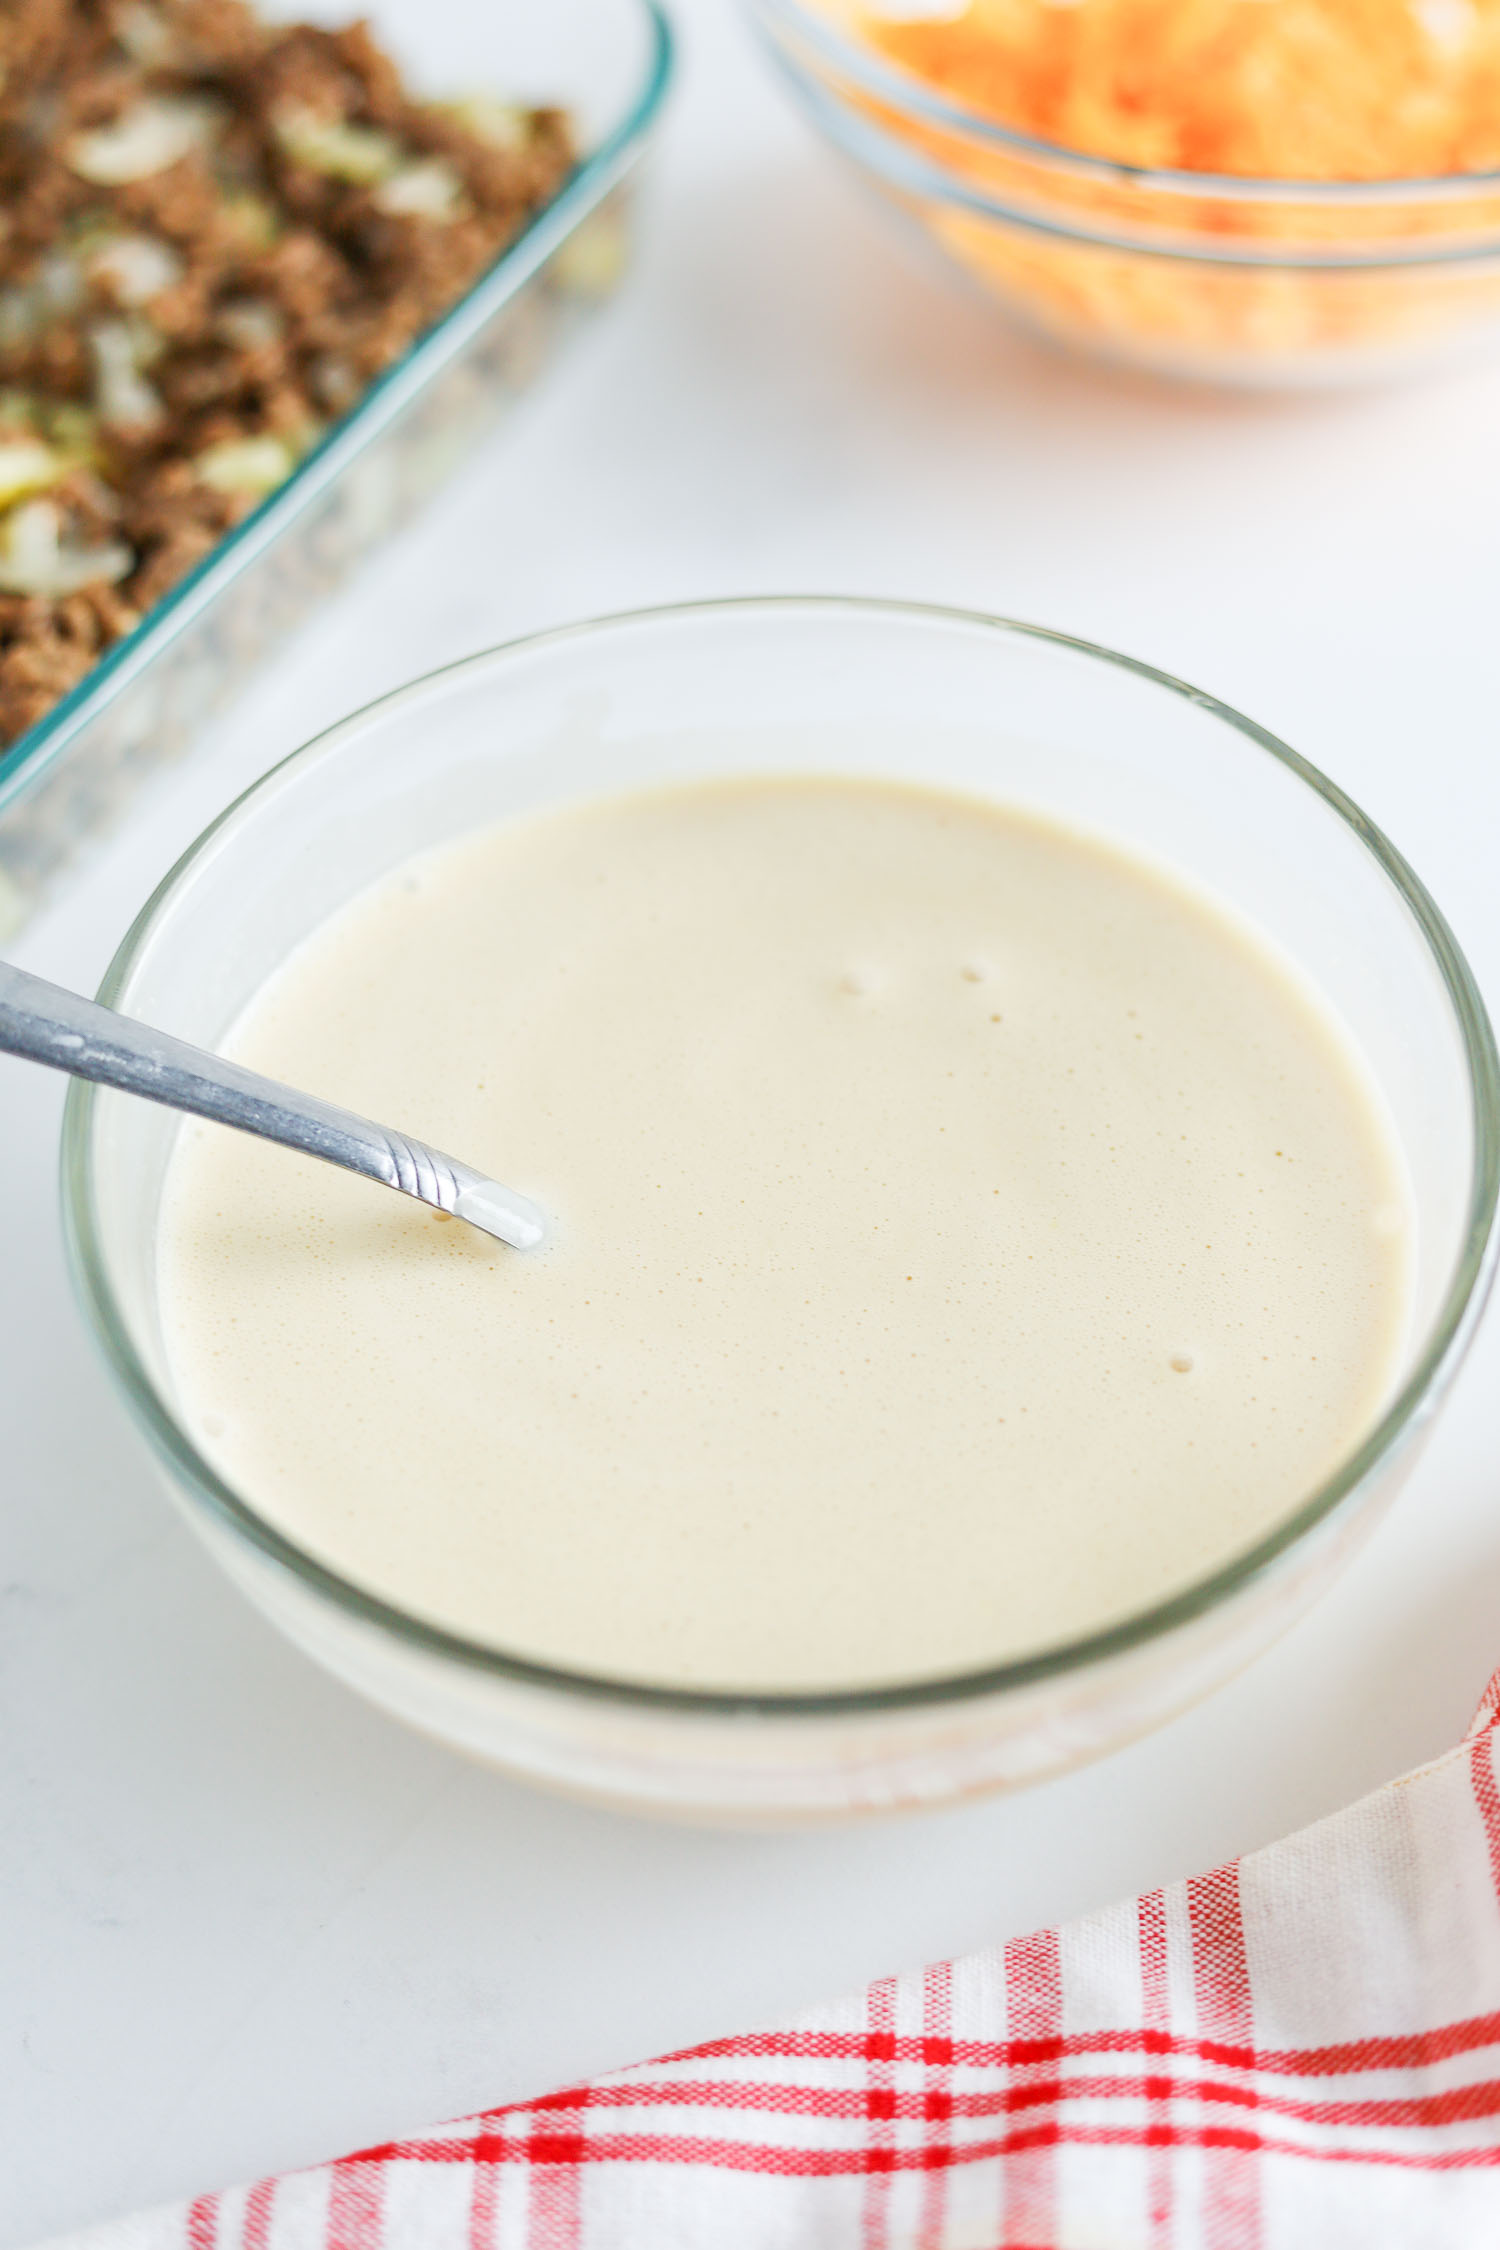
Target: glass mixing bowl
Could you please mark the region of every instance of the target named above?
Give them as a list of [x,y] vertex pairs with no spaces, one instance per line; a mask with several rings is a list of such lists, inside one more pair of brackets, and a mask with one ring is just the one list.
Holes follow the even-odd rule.
[[1299,964],[1342,1017],[1383,1092],[1410,1175],[1419,1224],[1415,1312],[1393,1397],[1362,1445],[1267,1537],[1171,1599],[1085,1639],[975,1674],[843,1693],[752,1695],[689,1692],[561,1671],[457,1637],[342,1578],[271,1526],[202,1456],[179,1410],[156,1301],[157,1218],[179,1120],[154,1106],[78,1082],[71,1088],[64,1133],[65,1216],[78,1290],[111,1369],[153,1446],[173,1497],[232,1578],[297,1644],[371,1699],[433,1735],[534,1781],[642,1809],[719,1821],[795,1821],[936,1800],[1044,1776],[1146,1730],[1244,1664],[1304,1607],[1366,1533],[1410,1464],[1470,1338],[1494,1261],[1500,1088],[1494,1040],[1469,971],[1421,882],[1338,788],[1250,720],[1154,669],[1057,633],[977,615],[872,602],[774,598],[662,610],[544,633],[445,669],[371,705],[288,758],[224,813],[169,874],[127,937],[101,989],[107,1003],[212,1046],[291,948],[353,895],[407,857],[511,814],[608,790],[721,773],[813,771],[913,778],[1030,806],[1173,866],[1253,922]]
[[1263,387],[1333,385],[1398,377],[1492,348],[1500,341],[1500,174],[1347,182],[1267,179],[1132,167],[1041,141],[992,121],[895,66],[857,36],[857,12],[844,0],[747,0],[771,52],[817,127],[921,234],[1026,327],[1089,353],[1178,377]]

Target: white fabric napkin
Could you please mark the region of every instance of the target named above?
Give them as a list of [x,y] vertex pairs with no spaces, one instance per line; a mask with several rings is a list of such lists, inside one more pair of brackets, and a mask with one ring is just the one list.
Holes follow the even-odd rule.
[[214,2194],[67,2238],[71,2250],[1482,2250],[1500,2243],[1500,1798],[1495,1759],[1500,1673],[1466,1740],[1446,1756],[1277,1846],[1055,1930],[888,1981],[781,2029],[734,2037],[315,2168]]

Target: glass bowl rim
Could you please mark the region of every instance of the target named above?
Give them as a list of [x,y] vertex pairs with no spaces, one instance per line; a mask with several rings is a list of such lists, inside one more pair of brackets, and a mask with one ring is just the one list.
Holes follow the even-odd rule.
[[1255,203],[1322,203],[1360,207],[1385,203],[1460,201],[1489,189],[1500,190],[1500,171],[1346,180],[1229,174],[1133,165],[1034,136],[990,118],[878,58],[798,0],[748,0],[752,10],[770,26],[780,26],[800,38],[862,86],[925,121],[1095,180],[1204,200]]
[[602,615],[516,637],[424,674],[350,712],[278,762],[235,798],[184,851],[137,914],[98,988],[101,1002],[116,1005],[160,916],[223,830],[251,815],[258,799],[303,766],[333,754],[369,722],[461,675],[482,672],[591,636],[677,628],[705,619],[846,618],[948,628],[1040,645],[1119,670],[1196,706],[1272,757],[1325,802],[1376,862],[1417,924],[1453,1013],[1464,1053],[1472,1106],[1473,1172],[1464,1234],[1448,1285],[1412,1371],[1359,1446],[1297,1507],[1260,1539],[1176,1593],[1100,1629],[993,1666],[869,1687],[777,1692],[677,1687],[586,1672],[515,1655],[436,1625],[367,1590],[310,1554],[258,1514],[202,1456],[152,1378],[117,1307],[101,1243],[92,1157],[92,1126],[100,1088],[72,1079],[64,1109],[61,1179],[63,1230],[73,1284],[103,1354],[153,1448],[208,1516],[336,1609],[414,1649],[521,1686],[601,1703],[717,1718],[834,1719],[972,1701],[1035,1685],[1129,1653],[1203,1617],[1263,1575],[1341,1507],[1429,1416],[1458,1368],[1479,1317],[1500,1255],[1500,1056],[1481,993],[1445,918],[1405,859],[1344,791],[1285,742],[1220,700],[1156,666],[1062,631],[976,610],[882,598],[784,594],[676,603]]
[[1320,242],[1281,235],[1232,235],[1186,224],[1100,224],[1080,211],[1050,213],[1016,198],[1007,202],[948,168],[883,123],[872,121],[802,60],[778,48],[774,58],[812,118],[835,149],[871,175],[882,187],[1051,243],[1104,251],[1126,258],[1240,274],[1401,276],[1438,269],[1493,268],[1500,259],[1500,222],[1492,230],[1464,235],[1373,237],[1367,242]]

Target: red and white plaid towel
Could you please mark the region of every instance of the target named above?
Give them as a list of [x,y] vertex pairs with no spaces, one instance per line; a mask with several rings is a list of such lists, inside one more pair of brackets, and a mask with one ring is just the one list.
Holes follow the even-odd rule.
[[784,2028],[725,2040],[394,2144],[69,2238],[89,2250],[1485,2250],[1500,2244],[1500,1673],[1467,1739],[1449,1755],[1277,1846],[1072,1924],[898,1979]]

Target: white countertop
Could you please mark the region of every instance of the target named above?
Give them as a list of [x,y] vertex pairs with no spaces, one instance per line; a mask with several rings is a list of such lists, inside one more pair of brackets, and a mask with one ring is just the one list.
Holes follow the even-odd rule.
[[[1207,1704],[1124,1754],[1031,1793],[890,1825],[781,1838],[672,1832],[534,1796],[402,1732],[317,1672],[244,1606],[169,1512],[69,1300],[54,1205],[60,1082],[0,1061],[0,2250],[136,2206],[312,2159],[782,2013],[901,1965],[986,1943],[1221,1860],[1330,1810],[1455,1739],[1500,1654],[1500,1324],[1491,1320],[1415,1478],[1341,1585],[1279,1647]],[[988,310],[906,260],[860,192],[789,112],[725,0],[680,0],[684,70],[652,184],[642,260],[625,299],[447,497],[307,630],[16,949],[28,966],[90,989],[139,901],[204,820],[271,759],[377,689],[516,631],[597,611],[718,592],[844,589],[952,601],[1070,628],[1178,670],[1267,722],[1344,783],[1397,840],[1442,902],[1492,998],[1500,991],[1500,633],[1496,626],[1500,445],[1496,371],[1405,393],[1289,400],[1195,396],[1073,365],[1010,337]]]

